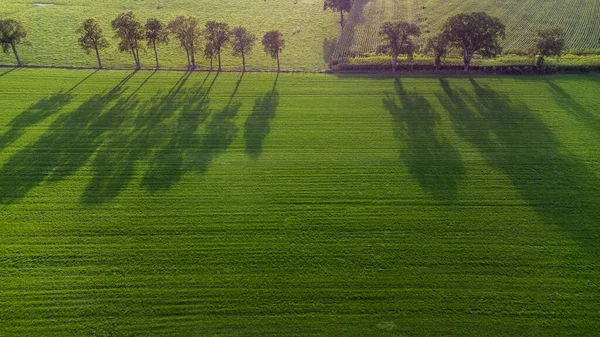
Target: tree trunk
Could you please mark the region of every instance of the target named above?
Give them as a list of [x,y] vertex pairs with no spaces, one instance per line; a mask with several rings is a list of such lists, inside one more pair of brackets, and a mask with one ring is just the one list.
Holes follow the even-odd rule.
[[190,66],[190,57],[188,48],[185,48],[186,52],[187,62],[188,70]]
[[140,69],[139,64],[135,51],[133,47],[131,47],[131,51],[134,58],[135,63],[136,65],[136,69]]
[[156,64],[156,69],[157,69],[161,68],[159,66],[159,61],[157,52],[156,43],[157,42],[153,42],[153,46],[155,54]]
[[99,54],[98,48],[96,47],[95,46],[96,57],[97,55],[98,68],[101,69],[102,69],[102,66]]
[[220,48],[218,51],[217,49],[218,63],[218,72],[221,72],[222,68],[221,67],[221,53]]
[[136,49],[136,55],[137,65],[137,69],[141,69],[141,63],[139,57],[139,50]]
[[544,57],[543,55],[539,55],[536,62],[537,71],[542,72],[543,68],[544,61]]
[[342,27],[344,24],[344,17],[343,10],[340,10],[340,14],[341,16],[340,23]]
[[279,74],[280,70],[280,64],[279,55],[277,52],[276,56],[277,62],[277,67],[278,69],[277,71]]
[[243,66],[242,72],[245,72],[246,70],[245,53],[244,55],[243,49],[241,54],[242,58],[242,62]]
[[11,43],[11,46],[15,57],[18,65],[20,68],[22,65],[22,64],[19,57],[15,46],[14,43]]
[[393,72],[396,72],[398,60],[398,53],[394,53],[393,58]]
[[436,71],[440,71],[439,70],[441,66],[441,60],[439,56],[436,56],[435,63]]
[[195,63],[195,55],[194,50],[192,45],[191,52],[191,62],[192,70],[194,70],[196,66]]
[[213,60],[214,58],[211,54],[209,66],[209,71],[212,71],[213,67]]
[[472,55],[465,54],[464,57],[464,73],[467,73],[472,59]]

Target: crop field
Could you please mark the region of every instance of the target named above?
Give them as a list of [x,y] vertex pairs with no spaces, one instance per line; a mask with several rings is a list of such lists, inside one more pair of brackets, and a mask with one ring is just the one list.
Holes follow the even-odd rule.
[[[97,0],[48,0],[39,2],[55,4],[51,6],[41,6],[30,0],[1,0],[0,5],[0,19],[9,17],[22,21],[28,31],[31,46],[19,46],[24,64],[37,65],[83,66],[96,67],[95,55],[86,55],[77,44],[77,29],[85,19],[93,17],[99,20],[105,33],[109,38],[110,47],[100,53],[105,67],[134,68],[135,64],[130,54],[122,54],[117,51],[117,40],[112,38],[111,21],[120,13],[128,9],[132,10],[144,24],[148,18],[157,17],[167,22],[179,15],[189,15],[198,17],[201,23],[211,20],[226,22],[232,27],[243,25],[258,37],[253,53],[248,58],[248,69],[253,70],[277,69],[274,61],[264,53],[260,40],[267,31],[277,29],[283,33],[286,41],[286,47],[282,55],[281,64],[283,69],[318,71],[325,69],[326,59],[333,52],[334,42],[340,34],[339,15],[330,11],[324,12],[322,0],[299,0],[296,5],[293,0]],[[168,46],[159,46],[162,67],[184,68],[187,63],[185,53],[172,38]],[[231,56],[231,51],[228,47],[223,54],[223,65],[225,69],[241,69],[241,60]],[[153,51],[140,52],[142,67],[151,67],[155,66]],[[15,64],[13,55],[0,53],[0,64]],[[204,68],[208,67],[209,61],[202,59],[203,52],[199,52],[198,62]],[[293,34],[298,27],[301,32]]]
[[504,49],[526,49],[531,45],[536,29],[557,26],[564,29],[568,48],[579,49],[600,49],[600,27],[597,23],[600,19],[600,2],[596,0],[513,0],[500,1],[488,0],[355,0],[354,10],[351,14],[333,54],[333,59],[337,60],[375,52],[379,43],[377,36],[382,22],[389,20],[404,20],[419,23],[423,34],[423,39],[440,32],[446,19],[455,14],[482,11],[499,18],[506,24],[506,39],[504,43]]
[[319,74],[225,73],[27,69],[0,69],[0,336],[163,335],[384,335],[475,334],[594,335],[600,328],[600,102],[598,76],[400,78]]

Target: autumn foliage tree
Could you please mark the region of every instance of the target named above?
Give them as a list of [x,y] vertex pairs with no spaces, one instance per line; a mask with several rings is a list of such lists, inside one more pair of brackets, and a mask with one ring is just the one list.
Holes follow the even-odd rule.
[[132,55],[136,64],[136,69],[141,69],[141,64],[139,58],[139,49],[143,49],[144,32],[142,25],[133,12],[128,11],[120,14],[112,21],[111,25],[115,33],[115,37],[120,39],[118,46],[118,50],[121,52],[131,52]]

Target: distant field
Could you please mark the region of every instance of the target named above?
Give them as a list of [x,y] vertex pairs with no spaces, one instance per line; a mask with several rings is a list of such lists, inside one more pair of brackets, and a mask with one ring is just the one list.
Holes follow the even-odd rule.
[[553,26],[558,26],[564,29],[568,47],[574,49],[587,48],[591,49],[600,48],[600,24],[600,0],[508,0],[502,1],[488,0],[355,0],[355,11],[350,15],[332,59],[341,59],[375,51],[380,41],[376,38],[382,22],[389,20],[406,20],[418,23],[422,30],[424,39],[433,34],[437,34],[448,17],[463,12],[483,11],[500,18],[506,25],[506,39],[504,43],[505,49],[525,49],[529,47],[536,29]]
[[[101,22],[105,32],[112,38],[110,23],[118,14],[127,9],[133,10],[143,22],[150,17],[157,17],[166,21],[172,20],[178,15],[190,15],[199,17],[202,23],[211,20],[223,21],[234,27],[242,24],[259,37],[254,51],[248,59],[248,69],[276,69],[275,62],[264,53],[260,40],[263,34],[272,29],[278,29],[284,34],[287,44],[281,60],[283,69],[314,71],[320,71],[325,68],[327,56],[331,54],[334,46],[328,42],[334,40],[340,35],[339,14],[322,11],[323,4],[321,0],[300,0],[295,5],[293,0],[203,0],[199,1],[187,0],[69,0],[41,1],[55,3],[55,6],[35,6],[35,1],[23,0],[1,0],[0,5],[0,18],[11,17],[22,21],[27,28],[32,46],[20,46],[22,59],[27,64],[45,65],[96,66],[95,55],[85,55],[77,44],[78,35],[74,32],[86,18],[95,17]],[[163,66],[184,68],[186,64],[185,52],[179,48],[176,41],[172,40],[170,44],[159,48]],[[119,54],[116,48],[117,42],[111,38],[111,47],[102,53],[104,67],[135,67],[132,57],[128,54]],[[224,54],[224,68],[229,69],[241,68],[241,59],[231,57],[229,48]],[[149,51],[140,55],[143,67],[154,67],[154,55]],[[0,52],[0,63],[14,64],[13,54],[6,55]],[[208,66],[208,61],[199,57],[200,64],[204,67]],[[297,27],[301,29],[300,33],[292,34]],[[160,3],[163,7],[158,9]]]
[[407,78],[259,73],[218,75],[206,73],[0,69],[0,336],[74,335],[323,335],[327,336],[424,335],[593,335],[600,331],[600,151],[600,80],[598,76]]

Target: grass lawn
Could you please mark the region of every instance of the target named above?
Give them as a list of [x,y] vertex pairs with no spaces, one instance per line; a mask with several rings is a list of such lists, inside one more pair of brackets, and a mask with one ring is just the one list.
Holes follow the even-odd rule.
[[[179,15],[197,16],[202,24],[210,20],[226,22],[232,27],[243,25],[258,37],[254,50],[247,60],[248,70],[276,69],[276,63],[263,50],[261,39],[268,30],[278,29],[283,33],[287,45],[281,56],[282,69],[291,70],[320,71],[326,68],[325,58],[333,51],[335,41],[340,33],[339,15],[330,11],[324,12],[322,0],[301,0],[296,4],[291,0],[120,0],[71,0],[39,1],[55,3],[55,6],[37,6],[31,0],[3,0],[0,6],[0,19],[13,18],[22,21],[28,31],[32,46],[19,45],[20,55],[24,64],[74,66],[97,66],[95,54],[86,55],[79,47],[77,29],[85,19],[92,17],[99,20],[112,46],[101,52],[104,67],[125,67],[134,68],[135,64],[130,54],[122,54],[117,51],[118,40],[112,38],[111,21],[120,13],[128,9],[133,11],[144,24],[148,18],[157,17],[167,22]],[[185,68],[187,63],[185,53],[173,37],[169,45],[158,47],[162,67]],[[223,65],[225,69],[241,69],[241,59],[232,57],[229,46],[223,53]],[[149,48],[146,52],[140,52],[142,67],[155,67],[153,50]],[[15,64],[14,55],[0,53],[0,64]],[[209,61],[202,59],[203,51],[199,51],[196,63],[208,68]],[[293,34],[299,26],[301,32]]]
[[600,331],[600,135],[600,78],[596,76],[404,78],[346,75],[251,73],[244,75],[210,73],[0,69],[0,335],[176,335],[388,335],[473,334],[592,335]]

